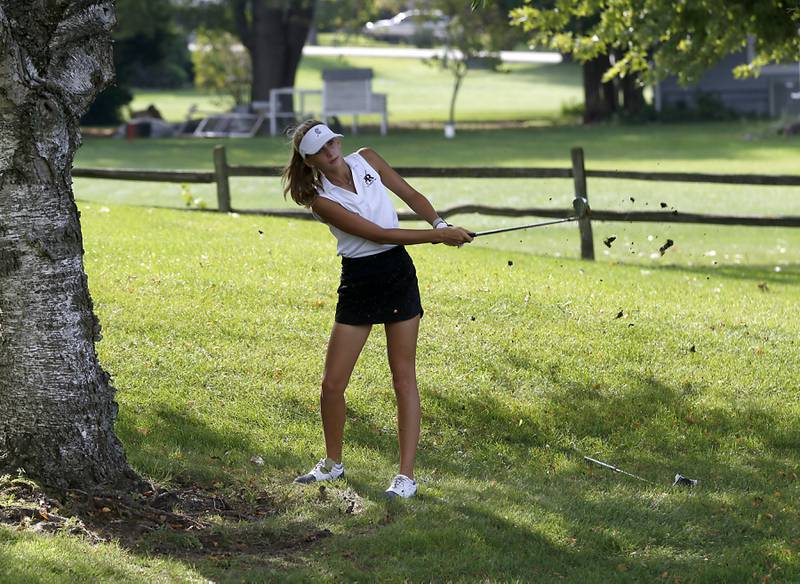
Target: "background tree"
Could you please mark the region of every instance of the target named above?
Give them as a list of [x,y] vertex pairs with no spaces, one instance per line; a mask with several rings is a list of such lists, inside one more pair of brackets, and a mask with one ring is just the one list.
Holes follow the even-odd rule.
[[248,53],[242,49],[237,40],[232,34],[222,30],[210,31],[201,28],[196,35],[196,47],[192,54],[192,60],[195,72],[195,84],[198,88],[211,91],[219,95],[225,95],[233,97],[235,105],[239,105],[244,103],[248,100],[252,81],[252,72],[250,60]]
[[114,48],[115,83],[100,94],[85,115],[83,122],[88,125],[108,125],[120,123],[124,117],[122,109],[133,100],[132,87],[163,88],[181,87],[190,83],[192,76],[192,66],[187,44],[187,33],[178,27],[176,19],[176,9],[169,0],[116,0],[116,10],[118,23],[113,32]]
[[[608,119],[619,111],[631,115],[638,114],[644,105],[643,85],[637,73],[632,73],[620,78],[607,78],[606,73],[615,63],[619,52],[615,49],[608,49],[598,52],[585,59],[579,59],[582,63],[582,80],[584,92],[583,117],[585,123]],[[496,4],[504,5],[509,8],[513,23],[528,31],[537,30],[530,22],[543,14],[559,14],[561,9],[560,0],[525,0],[525,6],[508,6],[510,2],[501,2],[490,0],[473,0],[473,4],[477,9]],[[566,20],[562,32],[576,33],[589,29],[597,23],[599,15],[587,8]],[[529,44],[541,48],[546,48],[551,45],[552,39],[535,34],[529,40]],[[572,51],[560,47],[558,51],[568,57],[572,57]]]
[[[281,87],[294,87],[297,70],[313,19],[315,4],[315,0],[231,0],[235,30],[242,43],[250,54],[253,74],[251,97],[252,101],[268,101],[270,89]],[[282,107],[291,112],[291,99]]]
[[100,339],[100,327],[94,312],[82,261],[83,249],[79,217],[71,188],[71,166],[80,141],[79,119],[100,90],[113,79],[110,30],[114,22],[114,4],[108,0],[40,2],[35,10],[17,0],[0,0],[0,161],[0,379],[0,475],[23,469],[28,475],[49,485],[86,487],[133,477],[113,428],[117,412],[113,387],[98,361],[94,343]]
[[762,65],[800,58],[800,3],[796,0],[776,0],[756,2],[752,0],[694,0],[690,2],[669,0],[551,0],[547,2],[529,2],[511,13],[514,22],[530,34],[531,42],[570,54],[585,64],[611,57],[607,69],[601,76],[603,83],[620,78],[623,90],[630,92],[633,88],[675,74],[682,83],[689,83],[726,56],[742,49],[753,38],[755,57],[750,63],[736,67],[734,73],[738,76],[757,75]]
[[457,0],[435,0],[430,3],[431,7],[440,10],[451,19],[447,28],[446,50],[440,55],[434,57],[427,62],[453,74],[453,87],[449,109],[449,125],[455,126],[455,106],[459,91],[470,68],[476,66],[497,70],[502,64],[497,54],[500,50],[511,49],[523,39],[522,35],[510,25],[508,16],[510,8],[519,4],[513,1],[498,1],[481,6]]
[[[176,7],[178,22],[191,29],[203,27],[209,30],[224,30],[235,34],[249,54],[252,68],[252,79],[250,99],[254,101],[268,101],[270,89],[281,87],[294,87],[296,73],[309,32],[312,25],[318,0],[172,0]],[[286,111],[293,111],[292,101],[287,95],[280,105]]]

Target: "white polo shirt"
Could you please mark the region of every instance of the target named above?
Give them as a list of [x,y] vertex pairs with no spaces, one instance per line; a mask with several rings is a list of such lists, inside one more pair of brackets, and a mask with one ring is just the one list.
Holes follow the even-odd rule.
[[[346,209],[384,228],[395,228],[399,226],[398,216],[379,175],[359,153],[355,152],[345,157],[344,160],[350,168],[357,193],[353,193],[348,190],[334,185],[322,174],[322,188],[318,188],[318,194],[341,205]],[[348,233],[332,225],[328,225],[331,232],[337,239],[337,255],[352,258],[363,257],[376,254],[393,248],[397,244],[380,244]],[[322,220],[318,215],[314,214],[317,219]]]

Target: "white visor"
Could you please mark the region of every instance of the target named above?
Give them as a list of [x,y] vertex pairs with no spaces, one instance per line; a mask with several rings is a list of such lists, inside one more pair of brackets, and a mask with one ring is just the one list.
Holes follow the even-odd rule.
[[334,133],[326,124],[317,124],[308,130],[302,139],[298,147],[298,151],[304,159],[309,155],[316,154],[330,140],[337,137],[342,138],[343,134]]

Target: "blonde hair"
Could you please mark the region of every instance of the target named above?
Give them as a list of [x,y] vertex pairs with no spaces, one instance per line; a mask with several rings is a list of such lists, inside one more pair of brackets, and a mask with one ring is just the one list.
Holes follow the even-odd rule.
[[317,187],[321,187],[321,176],[318,170],[307,165],[299,151],[299,144],[309,129],[322,122],[312,119],[301,123],[290,130],[291,134],[291,141],[293,149],[291,158],[282,172],[282,182],[285,198],[289,195],[299,205],[310,207],[317,195]]

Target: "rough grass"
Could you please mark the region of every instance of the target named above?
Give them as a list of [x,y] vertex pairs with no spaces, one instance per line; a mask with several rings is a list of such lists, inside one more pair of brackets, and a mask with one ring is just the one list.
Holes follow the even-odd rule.
[[[418,362],[424,417],[418,469],[419,498],[387,507],[380,494],[397,468],[395,411],[382,331],[374,330],[349,387],[345,456],[349,479],[322,492],[287,484],[322,454],[317,398],[319,376],[332,317],[338,271],[333,240],[322,225],[305,222],[82,204],[87,273],[105,338],[98,346],[102,363],[113,375],[121,410],[116,428],[135,468],[164,483],[189,481],[215,488],[272,493],[277,516],[263,525],[225,526],[229,538],[292,539],[310,529],[329,529],[334,535],[307,548],[220,557],[185,540],[193,552],[162,555],[105,544],[94,547],[66,537],[37,537],[0,528],[0,582],[138,581],[532,581],[795,581],[800,573],[798,425],[800,269],[795,259],[778,272],[760,265],[691,265],[670,254],[651,266],[536,256],[525,247],[503,251],[475,244],[458,250],[439,246],[413,246],[425,307]],[[573,448],[651,480],[650,485],[586,466]],[[676,472],[702,481],[696,490],[671,489]]]

